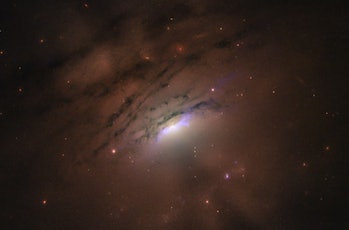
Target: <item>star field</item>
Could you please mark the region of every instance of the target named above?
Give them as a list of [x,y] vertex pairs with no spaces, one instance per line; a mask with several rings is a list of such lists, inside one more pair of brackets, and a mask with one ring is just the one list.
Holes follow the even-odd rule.
[[0,137],[2,203],[0,229],[346,229],[349,225],[347,174],[346,133],[348,56],[347,58],[348,17],[340,1],[328,3],[288,3],[228,1],[57,1],[45,1],[1,3],[0,30]]

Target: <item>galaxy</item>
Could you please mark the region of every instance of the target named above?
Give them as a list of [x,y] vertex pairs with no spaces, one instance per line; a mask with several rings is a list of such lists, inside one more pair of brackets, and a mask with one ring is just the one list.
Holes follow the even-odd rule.
[[310,2],[178,0],[120,1],[22,0],[2,2],[0,9],[0,95],[1,212],[0,229],[309,229],[349,229],[349,216],[347,135],[348,67],[348,15],[341,1]]

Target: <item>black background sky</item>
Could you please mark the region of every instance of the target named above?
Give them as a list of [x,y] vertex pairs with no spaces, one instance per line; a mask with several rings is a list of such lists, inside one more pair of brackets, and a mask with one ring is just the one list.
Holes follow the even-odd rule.
[[281,3],[258,1],[50,1],[5,1],[0,4],[0,79],[1,229],[345,229],[349,228],[347,151],[348,47],[348,13],[341,1]]

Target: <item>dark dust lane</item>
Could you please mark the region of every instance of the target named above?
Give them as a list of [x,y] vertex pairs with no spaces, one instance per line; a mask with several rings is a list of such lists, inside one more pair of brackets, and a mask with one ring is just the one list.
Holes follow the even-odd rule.
[[0,4],[0,153],[2,157],[0,176],[2,201],[0,229],[345,229],[348,223],[347,169],[346,142],[347,60],[348,17],[340,1],[328,3],[277,3],[252,1],[87,1],[83,2],[34,0]]

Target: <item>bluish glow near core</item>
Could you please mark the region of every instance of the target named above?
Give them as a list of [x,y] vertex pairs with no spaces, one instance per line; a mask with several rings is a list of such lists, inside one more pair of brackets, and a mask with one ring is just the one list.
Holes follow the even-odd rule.
[[159,136],[159,138],[163,137],[176,132],[182,128],[184,127],[188,127],[191,119],[191,115],[189,114],[185,114],[181,116],[180,120],[172,124],[171,124],[160,131]]

